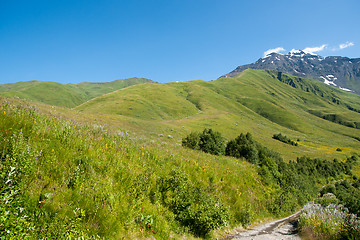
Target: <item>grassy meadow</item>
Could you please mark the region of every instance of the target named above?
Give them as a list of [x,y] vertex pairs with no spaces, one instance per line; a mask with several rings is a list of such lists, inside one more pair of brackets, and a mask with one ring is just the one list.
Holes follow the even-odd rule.
[[[275,73],[262,70],[248,70],[233,78],[222,78],[215,81],[207,82],[198,80],[194,81],[176,83],[156,84],[150,83],[138,85],[96,98],[73,109],[93,115],[99,119],[107,119],[118,126],[127,128],[153,138],[170,135],[175,138],[172,142],[181,143],[181,139],[191,131],[198,131],[204,128],[212,128],[222,133],[228,139],[234,138],[242,132],[251,132],[259,142],[281,153],[285,159],[292,160],[299,156],[319,157],[328,159],[344,157],[358,151],[360,144],[358,138],[360,130],[327,120],[313,114],[314,110],[322,109],[322,111],[334,112],[351,122],[360,122],[360,116],[358,112],[349,110],[349,106],[355,109],[360,109],[360,97],[319,83],[304,79],[299,79],[300,83],[308,88],[317,90],[307,92],[300,88],[296,88],[276,79]],[[298,147],[290,147],[272,139],[273,134],[283,133],[293,139],[298,140]],[[338,99],[339,103],[334,103],[332,99]],[[341,147],[342,152],[335,151]]]

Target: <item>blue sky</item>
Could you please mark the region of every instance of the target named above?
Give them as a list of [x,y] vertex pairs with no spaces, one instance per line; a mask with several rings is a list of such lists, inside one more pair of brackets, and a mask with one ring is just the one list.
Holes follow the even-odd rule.
[[93,82],[102,82],[131,77],[144,77],[159,82],[187,81],[196,79],[213,80],[241,65],[253,62],[260,58],[269,50],[286,53],[293,49],[308,49],[322,56],[338,55],[353,58],[360,58],[360,1],[356,0],[254,0],[248,1],[234,0],[28,0],[0,0],[0,83],[4,83],[33,80],[52,81],[64,83]]

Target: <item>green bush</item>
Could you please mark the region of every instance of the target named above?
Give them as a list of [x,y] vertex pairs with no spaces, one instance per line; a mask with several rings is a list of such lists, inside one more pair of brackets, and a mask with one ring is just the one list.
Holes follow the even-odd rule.
[[223,155],[225,152],[225,144],[224,139],[219,132],[214,131],[211,129],[204,129],[204,130],[200,135],[199,143],[199,147],[202,151],[216,155]]
[[193,234],[200,237],[204,237],[208,235],[210,231],[216,228],[227,225],[229,218],[229,210],[224,206],[220,200],[216,198],[213,194],[199,184],[193,184],[183,172],[179,170],[172,170],[168,176],[161,177],[158,181],[159,191],[160,191],[162,204],[169,208],[175,215],[175,219],[183,226],[187,227]]
[[225,155],[234,157],[239,158],[244,158],[248,161],[254,164],[258,163],[266,158],[270,158],[282,161],[281,157],[278,153],[274,152],[263,146],[253,139],[252,135],[249,133],[245,134],[241,133],[238,137],[233,140],[230,140],[226,146]]
[[258,162],[259,158],[258,144],[255,141],[250,133],[247,133],[245,136],[242,132],[238,137],[233,140],[230,140],[227,145],[226,148],[225,155],[230,156],[238,158],[242,158],[242,157],[246,159],[250,162],[254,164]]
[[241,223],[241,225],[245,228],[253,221],[255,216],[254,211],[251,205],[250,204],[246,204],[246,205],[242,207],[238,212],[237,210],[234,217],[237,222]]
[[200,134],[197,132],[193,132],[189,134],[189,135],[182,139],[182,146],[197,150],[199,150],[199,148]]
[[321,206],[325,207],[331,204],[338,205],[340,201],[339,201],[333,193],[327,193],[323,195],[324,196],[318,197],[315,201],[315,203],[321,204]]
[[211,129],[204,129],[202,133],[193,132],[191,133],[186,137],[182,140],[182,145],[184,146],[192,149],[204,151],[204,152],[216,155],[223,155],[225,152],[225,143],[224,139],[219,132],[214,131]]

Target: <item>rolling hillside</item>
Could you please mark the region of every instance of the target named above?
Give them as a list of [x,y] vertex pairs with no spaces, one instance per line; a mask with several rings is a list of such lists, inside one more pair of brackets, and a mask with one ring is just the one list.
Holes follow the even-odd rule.
[[[0,97],[0,167],[0,214],[0,232],[15,239],[21,236],[26,239],[68,238],[101,239],[191,239],[224,237],[225,231],[257,222],[288,215],[299,209],[317,196],[321,187],[328,183],[339,182],[345,179],[354,180],[354,187],[360,185],[358,155],[360,147],[358,123],[360,119],[360,96],[333,88],[321,83],[268,70],[253,70],[249,69],[234,77],[223,78],[209,82],[199,80],[179,83],[144,83],[116,90],[91,99],[73,108],[58,107],[20,99]],[[221,133],[228,143],[245,132],[259,162],[252,162],[246,157],[237,158],[223,155],[213,155],[181,146],[182,139],[193,131],[202,131],[205,127]],[[292,145],[274,139],[272,135],[281,133],[298,144]],[[80,91],[65,85],[74,91],[84,93],[83,89],[88,87],[88,93],[100,91],[90,84]]]
[[[360,133],[359,125],[360,121],[360,96],[328,86],[322,83],[288,75],[269,70],[253,70],[249,69],[234,77],[224,78],[209,82],[199,80],[179,83],[153,84],[138,85],[95,98],[77,107],[76,110],[108,117],[116,121],[118,125],[147,132],[169,135],[173,136],[179,141],[186,133],[206,127],[210,127],[225,133],[227,138],[235,137],[239,132],[250,131],[262,142],[281,152],[288,160],[300,155],[306,155],[322,157],[340,156],[360,149],[359,137]],[[280,132],[284,133],[294,139],[299,139],[301,146],[290,148],[271,139],[272,135]],[[342,153],[336,152],[337,147],[345,149]]]
[[57,106],[69,107],[69,108],[77,106],[86,101],[95,97],[123,88],[133,85],[148,82],[152,82],[151,80],[140,78],[132,78],[130,79],[124,79],[103,83],[93,83],[87,82],[76,84],[68,84],[64,85],[59,83],[40,81],[33,81],[23,82],[4,84],[0,85],[0,95],[10,97],[18,97],[18,98],[30,100]]

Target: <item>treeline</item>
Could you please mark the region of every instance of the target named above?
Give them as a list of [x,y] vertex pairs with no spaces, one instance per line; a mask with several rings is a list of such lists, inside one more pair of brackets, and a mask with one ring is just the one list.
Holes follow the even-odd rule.
[[352,176],[351,170],[353,165],[358,162],[358,158],[354,156],[342,162],[335,159],[331,161],[318,159],[312,159],[308,157],[301,157],[294,161],[287,163],[281,158],[280,154],[269,149],[257,142],[249,132],[245,134],[241,133],[238,137],[226,143],[220,133],[209,129],[204,129],[203,133],[191,133],[182,140],[182,144],[187,147],[218,155],[222,154],[228,156],[245,159],[249,162],[256,165],[259,173],[264,183],[277,189],[275,193],[270,198],[268,206],[268,210],[275,215],[284,215],[294,211],[299,207],[302,206],[314,198],[320,190],[318,186],[324,185],[336,179],[341,179],[346,175]]
[[348,119],[341,115],[333,113],[325,113],[321,111],[315,110],[310,110],[309,112],[314,115],[316,116],[332,122],[343,125],[349,127],[353,128],[360,129],[360,122],[352,121]]
[[286,136],[281,134],[280,132],[279,134],[275,134],[273,135],[273,139],[275,139],[285,143],[288,144],[295,146],[298,146],[298,143],[292,140]]
[[251,133],[244,134],[242,133],[236,138],[226,143],[224,137],[218,132],[211,129],[204,129],[203,132],[193,132],[189,134],[189,135],[182,139],[182,145],[189,148],[202,151],[208,153],[216,155],[224,155],[233,157],[238,158],[244,158],[250,162],[256,164],[261,159],[267,156],[268,157],[280,158],[280,155],[278,153],[271,151],[254,140]]

